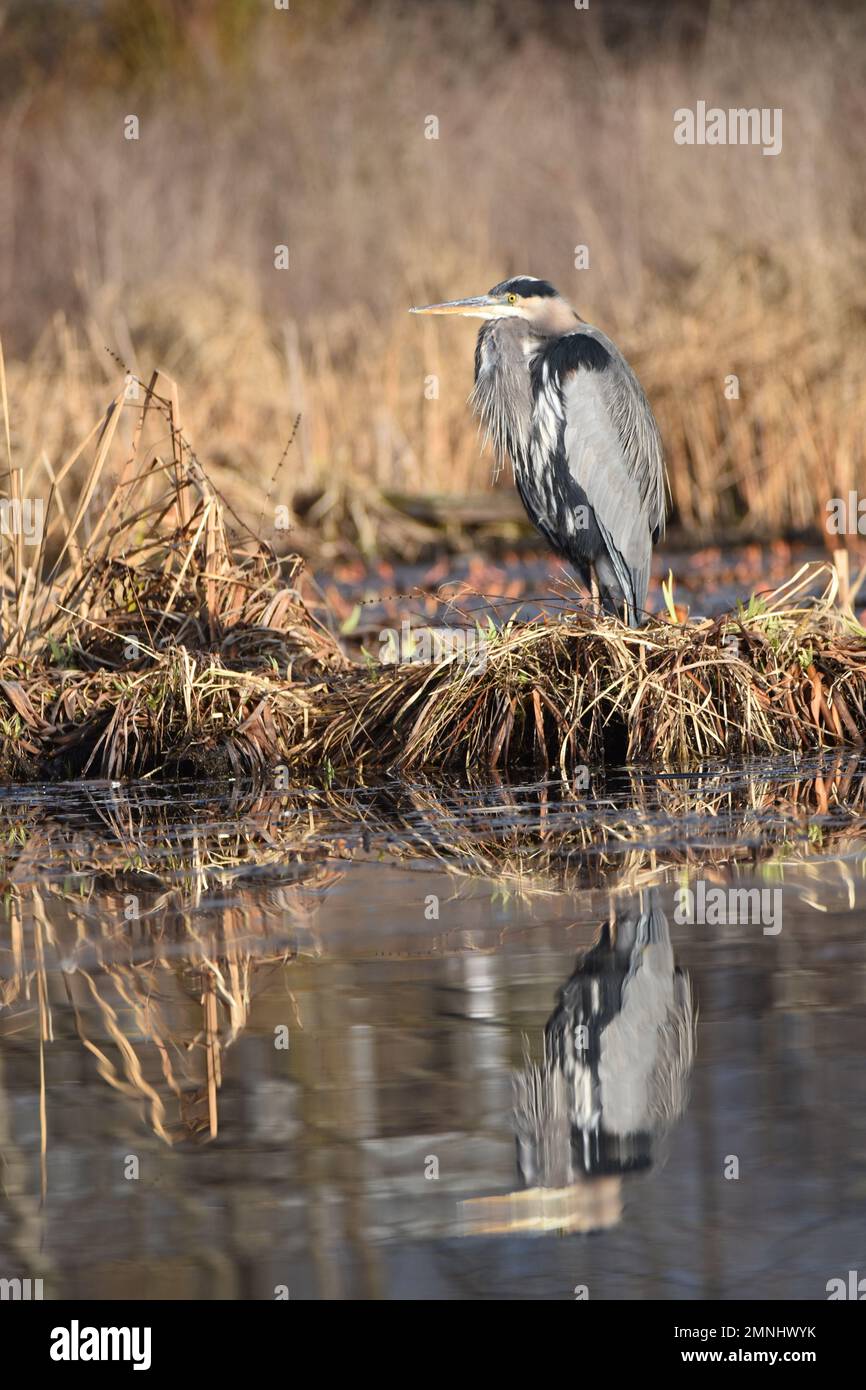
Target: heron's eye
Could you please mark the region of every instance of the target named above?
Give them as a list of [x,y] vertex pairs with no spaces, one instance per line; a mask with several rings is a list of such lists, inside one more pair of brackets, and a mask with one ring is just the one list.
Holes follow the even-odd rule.
[[514,293],[509,293],[507,297],[507,301],[510,306],[516,304],[518,296]]

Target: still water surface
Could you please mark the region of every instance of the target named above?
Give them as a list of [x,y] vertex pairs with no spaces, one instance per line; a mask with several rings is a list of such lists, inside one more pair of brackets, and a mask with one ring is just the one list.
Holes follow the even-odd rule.
[[[241,788],[93,786],[6,793],[2,801],[4,909],[0,931],[0,1277],[43,1277],[46,1297],[95,1298],[606,1298],[825,1298],[827,1280],[866,1270],[866,764],[849,757],[671,775],[616,771],[586,788],[425,785],[261,795]],[[685,921],[679,888],[764,889],[764,898],[724,897],[723,920]]]

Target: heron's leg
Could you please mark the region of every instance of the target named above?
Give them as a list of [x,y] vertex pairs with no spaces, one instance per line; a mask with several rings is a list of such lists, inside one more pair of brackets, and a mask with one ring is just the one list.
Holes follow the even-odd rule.
[[602,607],[608,612],[617,616],[628,625],[634,625],[631,596],[624,593],[615,569],[608,556],[604,554],[598,556],[595,562],[595,570],[601,593]]
[[590,596],[592,602],[597,606],[598,600],[598,590],[595,579],[594,570],[591,563],[580,561],[573,561],[576,570],[583,588],[587,591]]

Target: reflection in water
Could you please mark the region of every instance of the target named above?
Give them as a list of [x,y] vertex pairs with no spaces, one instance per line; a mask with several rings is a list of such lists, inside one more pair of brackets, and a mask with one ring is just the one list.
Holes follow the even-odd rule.
[[675,965],[667,919],[655,889],[617,906],[592,947],[580,957],[572,975],[559,992],[557,1006],[545,1026],[542,1062],[528,1064],[515,1077],[515,1121],[519,1172],[525,1192],[467,1202],[464,1209],[472,1234],[519,1230],[590,1230],[615,1224],[621,1218],[621,1178],[651,1167],[655,1143],[683,1113],[694,1056],[696,1019],[689,976]]
[[[0,837],[0,1277],[45,1277],[47,1297],[272,1298],[280,1285],[294,1297],[569,1297],[577,1279],[592,1285],[592,1297],[822,1297],[825,1281],[858,1266],[866,1207],[866,1073],[862,1070],[866,800],[863,763],[830,759],[772,771],[711,768],[691,775],[612,774],[578,799],[554,783],[451,790],[420,786],[341,792],[236,793],[222,800],[212,789],[90,787],[7,797]],[[674,885],[694,878],[782,885],[785,917],[776,937],[744,924],[680,925],[672,912]],[[692,992],[701,1005],[700,1048],[695,1052]],[[729,1154],[742,1164],[739,1182],[723,1175]]]

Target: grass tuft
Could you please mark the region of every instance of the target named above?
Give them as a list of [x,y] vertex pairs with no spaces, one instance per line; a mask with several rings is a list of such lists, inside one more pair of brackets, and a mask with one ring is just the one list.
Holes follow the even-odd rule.
[[[153,375],[127,447],[117,427],[124,397],[116,397],[89,436],[54,475],[41,543],[29,565],[18,535],[2,551],[2,634],[0,640],[0,774],[13,781],[80,775],[119,779],[167,771],[269,778],[276,764],[306,777],[441,768],[501,770],[528,765],[570,774],[577,765],[627,759],[680,764],[711,756],[861,744],[866,730],[866,632],[853,616],[851,588],[831,565],[806,566],[777,591],[719,618],[678,624],[671,595],[667,615],[637,630],[579,607],[563,616],[492,628],[475,660],[354,664],[341,649],[328,614],[316,614],[300,595],[300,561],[278,559],[269,546],[238,525],[179,430],[177,388]],[[67,474],[85,456],[89,460],[75,500],[63,497]],[[29,496],[30,483],[13,473],[12,498]],[[822,570],[827,581],[820,598],[810,596]]]

